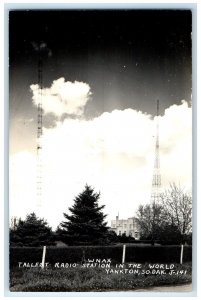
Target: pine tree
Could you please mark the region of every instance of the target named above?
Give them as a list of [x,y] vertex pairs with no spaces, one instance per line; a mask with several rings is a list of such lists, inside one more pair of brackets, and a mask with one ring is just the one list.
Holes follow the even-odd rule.
[[53,236],[51,228],[48,226],[47,222],[42,219],[38,218],[35,213],[30,213],[32,214],[27,215],[25,220],[23,221],[20,219],[15,229],[11,229],[10,232],[10,245],[27,246],[40,246],[54,244],[53,241]]
[[98,244],[105,243],[107,239],[108,233],[108,227],[105,225],[107,224],[104,220],[106,216],[103,214],[102,209],[106,206],[104,205],[98,206],[98,201],[100,197],[100,193],[95,193],[93,188],[87,185],[86,184],[84,191],[77,196],[74,200],[74,205],[69,208],[71,215],[64,213],[64,217],[68,220],[63,222],[60,225],[60,234],[62,231],[63,240],[64,242],[74,244]]

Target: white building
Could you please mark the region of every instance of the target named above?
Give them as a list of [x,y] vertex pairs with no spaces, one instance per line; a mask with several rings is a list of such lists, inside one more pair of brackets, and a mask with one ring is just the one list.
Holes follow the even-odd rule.
[[134,217],[126,219],[119,219],[118,215],[117,217],[116,215],[116,220],[112,220],[111,223],[111,230],[113,230],[118,235],[126,234],[126,236],[131,236],[138,240],[140,239],[140,227],[137,218]]

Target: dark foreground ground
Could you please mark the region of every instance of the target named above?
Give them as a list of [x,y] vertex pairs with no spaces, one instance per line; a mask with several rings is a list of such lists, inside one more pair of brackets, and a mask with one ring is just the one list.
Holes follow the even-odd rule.
[[162,286],[152,287],[145,289],[137,289],[134,291],[139,292],[181,292],[179,293],[187,292],[191,292],[192,290],[192,284],[190,283],[188,284],[172,286]]
[[[190,291],[192,276],[192,272],[191,263],[186,263],[182,265],[178,264],[167,264],[167,269],[160,269],[158,266],[149,268],[151,266],[147,263],[145,264],[141,264],[140,268],[130,267],[126,263],[123,268],[115,265],[108,268],[94,267],[88,267],[80,265],[75,268],[56,268],[52,267],[43,269],[39,268],[23,268],[15,267],[10,269],[10,291],[17,292],[17,291],[30,292],[50,292],[84,292],[95,291],[99,292],[106,291],[146,291],[151,288],[152,291],[177,291],[179,292]],[[185,286],[180,286],[185,284]],[[171,266],[171,269],[168,269]]]

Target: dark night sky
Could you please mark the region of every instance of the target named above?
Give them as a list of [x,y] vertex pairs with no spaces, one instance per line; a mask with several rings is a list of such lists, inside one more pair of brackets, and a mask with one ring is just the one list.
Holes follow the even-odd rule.
[[85,116],[92,117],[99,115],[104,111],[110,111],[117,109],[133,108],[154,115],[156,99],[160,99],[161,114],[169,106],[174,103],[179,103],[183,99],[189,101],[191,97],[191,23],[191,10],[110,10],[106,11],[100,10],[71,10],[67,11],[11,11],[9,15],[9,54],[10,76],[10,108],[11,130],[16,128],[14,120],[18,118],[36,118],[36,110],[33,106],[31,100],[30,85],[37,82],[37,67],[38,55],[34,44],[45,42],[48,48],[43,58],[43,80],[44,86],[49,87],[53,80],[64,77],[66,81],[82,81],[90,84],[93,100],[86,105]]

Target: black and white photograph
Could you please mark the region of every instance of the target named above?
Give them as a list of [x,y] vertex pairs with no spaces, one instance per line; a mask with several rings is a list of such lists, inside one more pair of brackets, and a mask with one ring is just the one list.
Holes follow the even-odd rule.
[[8,19],[9,103],[9,292],[160,292],[192,292],[193,213],[192,162],[192,109],[194,102],[192,71],[192,9],[165,9],[80,9],[10,9]]

